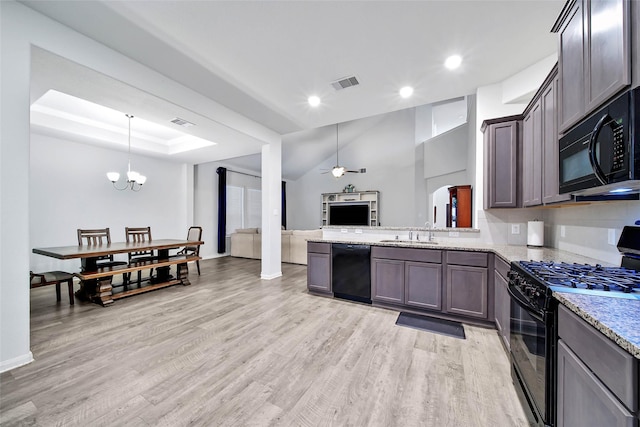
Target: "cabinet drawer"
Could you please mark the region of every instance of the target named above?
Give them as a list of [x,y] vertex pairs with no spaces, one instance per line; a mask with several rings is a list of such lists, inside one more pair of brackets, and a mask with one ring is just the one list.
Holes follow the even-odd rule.
[[510,265],[497,255],[495,257],[495,264],[494,268],[504,279],[508,279],[507,274],[510,269]]
[[442,251],[438,250],[405,248],[390,247],[372,246],[371,253],[372,258],[394,259],[396,260],[411,261],[435,263],[442,263]]
[[636,359],[630,354],[619,347],[593,327],[581,319],[561,304],[558,311],[558,335],[589,368],[631,411],[635,412],[638,408],[638,398],[637,381],[638,375]]
[[637,427],[637,420],[618,400],[593,374],[589,368],[569,348],[563,340],[559,340],[557,350],[558,359],[557,364],[557,427],[584,426],[604,426]]
[[330,254],[331,252],[331,246],[329,243],[307,242],[307,244],[308,252],[315,253],[321,253]]
[[448,264],[462,265],[466,266],[487,267],[488,265],[488,253],[478,252],[452,251],[447,251],[446,259]]

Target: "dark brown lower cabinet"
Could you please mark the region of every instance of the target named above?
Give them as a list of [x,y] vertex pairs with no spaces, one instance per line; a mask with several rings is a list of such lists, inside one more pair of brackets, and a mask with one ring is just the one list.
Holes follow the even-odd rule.
[[372,258],[372,300],[377,302],[395,304],[440,311],[442,307],[442,264]]
[[558,361],[557,380],[558,395],[557,426],[562,427],[606,426],[611,427],[637,427],[637,420],[599,380],[581,360],[566,345],[563,340],[559,340],[557,354]]
[[372,288],[371,297],[374,304],[389,305],[395,308],[403,307],[435,315],[439,313],[448,316],[461,317],[469,320],[476,319],[482,323],[492,322],[494,313],[493,276],[488,278],[488,268],[494,266],[488,253],[482,252],[458,251],[444,251],[432,249],[418,249],[372,246],[371,277]]
[[471,317],[482,319],[488,319],[489,315],[488,310],[488,279],[487,268],[457,265],[447,265],[446,304],[446,312],[448,313]]
[[640,395],[638,388],[639,375],[638,360],[592,326],[562,305],[558,309],[557,392],[557,427],[590,426],[637,427],[638,421],[633,414],[638,412]]
[[405,262],[405,278],[404,301],[406,305],[415,307],[441,311],[442,307],[442,265],[438,264],[415,262]]
[[372,299],[373,303],[388,304],[441,311],[442,282],[442,250],[394,247],[381,247],[373,246],[371,264]]
[[307,267],[307,282],[308,290],[314,292],[319,293],[332,294],[331,283],[331,245],[327,243],[308,242]]
[[395,304],[404,304],[404,280],[405,262],[400,260],[384,259],[380,259],[372,258],[372,275],[371,280],[372,284],[371,295],[373,301],[385,302]]

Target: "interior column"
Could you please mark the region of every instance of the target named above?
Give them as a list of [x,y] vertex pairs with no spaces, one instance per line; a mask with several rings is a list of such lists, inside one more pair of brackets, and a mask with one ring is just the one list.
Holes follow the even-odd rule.
[[263,145],[262,151],[262,236],[261,279],[269,280],[282,276],[281,267],[281,185],[282,178],[281,169],[281,155],[281,137],[276,141],[272,141],[268,144]]

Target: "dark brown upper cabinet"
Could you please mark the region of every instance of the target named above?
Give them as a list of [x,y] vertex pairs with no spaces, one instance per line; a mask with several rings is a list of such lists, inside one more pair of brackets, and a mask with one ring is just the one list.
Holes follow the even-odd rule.
[[520,173],[522,158],[522,116],[518,115],[486,120],[482,124],[481,129],[484,135],[484,209],[493,208],[514,208],[522,206],[522,186]]
[[551,31],[559,33],[559,88],[560,92],[559,131],[564,132],[631,83],[631,55],[630,0],[569,0]]
[[532,99],[524,112],[523,129],[523,136],[522,165],[523,207],[535,206],[571,200],[571,196],[567,194],[559,194],[559,137],[557,124],[558,118],[557,100],[558,88],[558,69],[554,67]]

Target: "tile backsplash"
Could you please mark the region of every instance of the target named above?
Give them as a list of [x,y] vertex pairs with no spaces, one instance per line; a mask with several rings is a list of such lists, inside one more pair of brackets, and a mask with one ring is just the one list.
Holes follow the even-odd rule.
[[[478,227],[482,232],[482,239],[489,243],[502,244],[527,245],[527,222],[533,220],[545,220],[544,240],[546,246],[568,251],[616,265],[620,263],[620,256],[616,245],[623,227],[627,225],[634,225],[635,221],[640,219],[640,201],[619,201],[617,202],[596,202],[586,205],[562,205],[558,207],[518,209],[495,209],[478,212]],[[519,234],[514,234],[512,225],[519,225]]]

